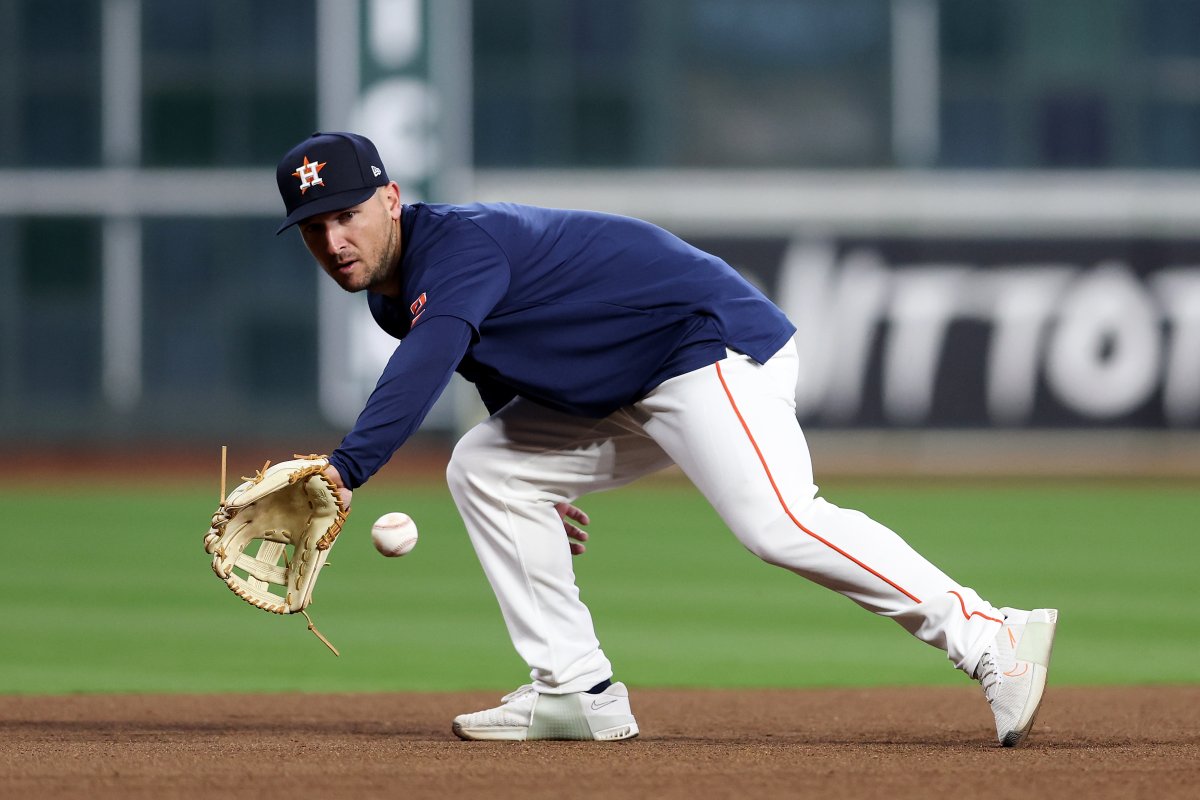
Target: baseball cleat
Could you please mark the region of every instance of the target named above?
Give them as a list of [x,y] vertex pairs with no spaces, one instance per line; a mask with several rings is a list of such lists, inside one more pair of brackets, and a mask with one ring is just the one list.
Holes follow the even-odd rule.
[[631,711],[627,687],[618,681],[599,693],[578,692],[566,694],[547,694],[536,691],[532,685],[525,685],[502,698],[500,707],[457,716],[452,723],[453,734],[464,740],[601,740],[606,741],[628,739],[638,736],[639,730]]
[[1052,650],[1058,613],[1056,609],[1037,609],[1030,611],[1002,608],[1005,620],[992,643],[985,651],[972,676],[980,682],[995,717],[998,741],[1005,747],[1015,747],[1024,743],[1033,725],[1043,697]]

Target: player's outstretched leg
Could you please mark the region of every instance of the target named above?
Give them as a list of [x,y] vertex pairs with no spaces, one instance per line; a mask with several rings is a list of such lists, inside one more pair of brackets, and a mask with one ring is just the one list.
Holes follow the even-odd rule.
[[994,714],[999,742],[1006,747],[1015,747],[1024,743],[1033,725],[1040,706],[1047,678],[1058,614],[1057,609],[1037,609],[1026,611],[1006,607],[1001,609],[1004,616],[1003,625],[983,654],[972,676],[979,681]]
[[806,443],[796,419],[792,395],[797,375],[793,351],[786,349],[762,367],[737,354],[713,366],[666,382],[637,405],[648,413],[645,428],[703,492],[739,540],[757,556],[840,593],[874,613],[891,618],[915,636],[943,651],[958,669],[980,680],[995,715],[999,741],[1011,746],[1022,741],[1030,729],[1044,690],[1056,612],[1044,608],[1031,612],[996,607],[937,568],[889,528],[856,511],[840,508],[818,497]]
[[453,733],[463,740],[588,740],[611,741],[629,739],[638,736],[639,730],[631,710],[628,691],[624,683],[606,683],[606,687],[596,687],[592,691],[561,694],[540,693],[531,685],[526,685],[503,697],[499,707],[455,717],[452,726]]

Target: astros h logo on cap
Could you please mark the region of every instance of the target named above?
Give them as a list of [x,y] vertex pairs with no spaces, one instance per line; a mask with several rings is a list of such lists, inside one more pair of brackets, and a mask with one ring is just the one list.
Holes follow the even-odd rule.
[[343,132],[316,132],[290,150],[280,161],[276,169],[277,185],[286,210],[286,217],[276,234],[309,217],[358,205],[372,196],[377,188],[388,184],[389,180],[376,147],[369,139],[358,134]]
[[321,162],[310,162],[306,155],[302,166],[292,173],[295,176],[300,179],[300,190],[301,194],[305,193],[309,187],[323,184],[323,180],[319,176],[320,170],[327,165]]

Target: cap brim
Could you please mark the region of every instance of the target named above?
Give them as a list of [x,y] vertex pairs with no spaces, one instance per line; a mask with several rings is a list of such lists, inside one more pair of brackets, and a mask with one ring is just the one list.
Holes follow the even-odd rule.
[[373,186],[326,195],[318,199],[307,202],[297,208],[288,216],[277,230],[276,236],[288,228],[312,216],[353,207],[365,201],[375,194],[379,187]]

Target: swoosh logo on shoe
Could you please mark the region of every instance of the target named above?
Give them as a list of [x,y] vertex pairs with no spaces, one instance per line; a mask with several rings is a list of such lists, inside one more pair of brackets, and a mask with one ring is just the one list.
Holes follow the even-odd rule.
[[619,698],[611,698],[602,702],[599,700],[593,700],[591,704],[591,710],[598,710],[617,702]]
[[1024,675],[1029,669],[1029,663],[1023,661],[1017,663],[1011,670],[1003,673],[1006,676],[1015,678]]
[[1011,627],[1005,629],[1010,640],[1011,646],[1015,649],[1017,645],[1017,641],[1014,635]]

